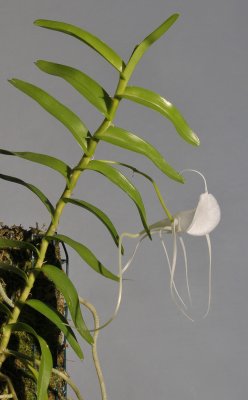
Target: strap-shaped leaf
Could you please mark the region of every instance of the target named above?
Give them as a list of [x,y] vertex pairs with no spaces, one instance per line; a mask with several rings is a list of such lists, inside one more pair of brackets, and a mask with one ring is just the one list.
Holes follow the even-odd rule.
[[54,213],[54,208],[53,206],[48,199],[38,188],[33,185],[22,180],[18,178],[6,175],[0,174],[0,179],[19,184],[27,188],[33,192],[42,202],[48,210],[51,215],[55,214]]
[[[37,364],[40,365],[40,362],[36,362],[38,361],[37,359],[35,360],[31,357],[17,351],[8,349],[7,352],[7,354],[12,356],[18,360],[21,360],[27,370],[27,371],[26,371],[22,371],[23,374],[30,379],[34,379],[34,380],[37,384],[39,376],[39,372],[36,368]],[[44,396],[43,400],[48,400],[48,395],[47,391],[44,395]],[[31,374],[28,374],[28,370]]]
[[[12,356],[17,359],[21,360],[24,364],[29,370],[32,373],[33,377],[37,383],[38,380],[39,372],[33,367],[35,360],[34,358],[20,352],[10,349],[9,348],[6,352],[8,356]],[[45,396],[45,398],[44,400],[47,398]],[[37,357],[36,360],[38,360]],[[31,364],[32,362],[32,366]]]
[[46,397],[52,369],[53,363],[52,356],[48,346],[45,340],[40,336],[36,332],[33,328],[25,323],[17,322],[17,323],[6,325],[13,331],[25,331],[33,335],[38,341],[40,346],[41,352],[41,361],[39,369],[39,373],[37,385],[37,400],[44,400]]
[[[119,236],[115,227],[112,222],[106,214],[101,210],[95,206],[85,201],[77,199],[65,198],[64,197],[64,202],[73,204],[83,208],[94,214],[106,227],[110,233],[117,247],[119,246]],[[124,252],[124,250],[122,246],[122,255]]]
[[6,317],[10,317],[11,316],[11,312],[9,308],[3,303],[0,301],[0,312],[5,314],[8,316]]
[[37,60],[36,64],[39,69],[47,73],[55,76],[60,77],[69,83],[93,105],[102,113],[108,118],[108,112],[112,102],[111,98],[108,94],[97,82],[87,75],[79,70],[68,66],[47,61],[41,60]]
[[[20,356],[16,358],[19,358],[25,366],[28,371],[30,372],[29,377],[30,378],[34,380],[36,383],[38,380],[38,378],[39,374],[35,367],[29,362],[24,358],[22,353],[16,352],[16,353]],[[48,400],[48,395],[47,393],[44,399],[44,400]]]
[[[22,362],[22,363],[25,367],[25,372],[22,371],[22,372],[28,379],[32,379],[33,381],[37,383],[39,374],[35,367],[34,366],[32,361],[32,363],[24,360],[24,358],[20,358]],[[48,400],[48,393],[46,393],[44,399],[44,400]]]
[[0,154],[7,155],[15,156],[46,166],[58,172],[64,177],[67,179],[69,178],[71,172],[71,168],[66,164],[62,161],[54,157],[44,154],[29,152],[15,152],[2,149],[0,149]]
[[119,171],[103,162],[99,160],[93,160],[88,164],[87,169],[96,171],[102,174],[126,193],[134,202],[139,212],[143,226],[150,237],[149,230],[147,223],[146,214],[144,205],[140,194],[135,186]]
[[185,141],[191,144],[199,146],[200,142],[198,136],[192,131],[187,122],[183,117],[180,112],[175,106],[155,92],[149,90],[141,87],[130,86],[125,89],[124,94],[120,95],[120,97],[128,99],[137,103],[141,104],[158,112],[171,121],[179,134]]
[[[39,360],[37,358],[31,357],[17,351],[8,349],[7,351],[6,349],[6,353],[8,356],[12,356],[18,360],[20,360],[25,368],[26,369],[22,368],[21,373],[23,378],[25,379],[32,380],[37,385],[38,380],[39,376],[39,372],[36,368],[35,365],[40,364]],[[48,397],[47,392],[43,400],[48,400]],[[35,361],[39,361],[37,362],[35,364]]]
[[71,317],[76,328],[80,334],[89,344],[93,344],[93,339],[89,331],[86,326],[81,312],[80,305],[77,292],[73,284],[67,275],[57,267],[50,265],[44,265],[42,268],[42,272],[54,283],[57,288],[63,295],[70,311]]
[[138,62],[151,45],[167,32],[168,29],[175,23],[179,16],[179,14],[173,14],[164,22],[150,34],[138,45],[135,48],[132,54],[123,74],[126,79],[129,79]]
[[98,53],[104,58],[120,72],[122,72],[123,67],[124,63],[118,54],[105,43],[97,37],[81,28],[64,22],[41,19],[37,19],[34,23],[36,25],[44,28],[61,32],[72,36],[78,39],[86,44],[93,49]]
[[179,182],[183,182],[182,176],[170,166],[156,148],[154,148],[151,144],[147,142],[143,139],[137,136],[130,132],[118,127],[110,126],[106,132],[95,135],[99,139],[108,142],[112,144],[141,154],[147,157],[164,173],[171,178]]
[[68,108],[42,89],[30,83],[17,79],[12,79],[8,81],[18,89],[35,100],[39,104],[47,111],[63,124],[63,125],[67,127],[83,150],[87,152],[86,138],[88,134],[88,130],[84,124],[78,116]]
[[47,237],[48,240],[55,240],[63,242],[67,244],[75,250],[79,255],[90,267],[103,276],[107,278],[111,279],[115,281],[119,281],[119,278],[107,269],[94,255],[87,247],[80,243],[64,235],[58,234],[56,235],[51,237]]
[[39,252],[37,248],[32,244],[28,242],[24,241],[14,240],[0,237],[0,249],[12,248],[17,249],[28,249],[38,254],[39,256]]
[[0,274],[2,270],[3,271],[6,271],[10,273],[14,274],[20,277],[26,282],[28,281],[28,277],[26,273],[22,270],[16,266],[9,264],[1,262],[0,263]]
[[65,336],[66,339],[71,346],[72,348],[80,359],[83,359],[83,353],[74,334],[65,317],[59,313],[56,309],[54,309],[41,301],[36,299],[30,299],[25,302],[25,304],[31,307],[43,315],[47,318],[54,324],[57,326],[60,331],[62,331]]
[[136,173],[144,177],[149,181],[151,182],[153,186],[159,201],[162,207],[169,219],[173,221],[173,218],[166,205],[163,198],[159,188],[157,184],[152,177],[145,173],[139,170],[131,165],[124,163],[115,161],[107,160],[102,160],[102,162],[112,165],[117,165],[122,166],[126,168],[131,170],[134,173]]

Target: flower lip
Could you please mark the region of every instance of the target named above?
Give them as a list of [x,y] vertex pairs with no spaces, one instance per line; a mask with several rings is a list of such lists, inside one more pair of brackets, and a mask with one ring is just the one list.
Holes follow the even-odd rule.
[[196,209],[192,209],[190,210],[186,210],[179,212],[174,216],[174,220],[176,223],[175,227],[177,233],[183,232],[187,232],[187,231],[191,225],[195,214]]
[[198,203],[196,208],[192,210],[186,210],[176,214],[175,218],[177,218],[178,222],[177,232],[185,232],[191,235],[196,236],[202,236],[207,234],[214,230],[220,221],[221,213],[219,205],[215,197],[211,193],[205,192],[200,195]]

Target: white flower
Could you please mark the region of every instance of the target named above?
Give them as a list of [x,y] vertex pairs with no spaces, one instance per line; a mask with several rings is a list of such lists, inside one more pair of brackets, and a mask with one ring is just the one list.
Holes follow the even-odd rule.
[[[177,259],[177,234],[179,237],[180,243],[182,247],[185,261],[186,280],[189,298],[191,304],[191,296],[189,288],[186,249],[182,236],[183,232],[193,236],[205,236],[207,241],[209,254],[209,286],[208,305],[207,310],[203,317],[204,319],[209,314],[211,298],[211,243],[209,233],[214,230],[220,221],[221,213],[219,205],[215,197],[208,192],[206,181],[204,176],[199,171],[193,170],[183,170],[186,171],[191,171],[196,172],[202,176],[205,184],[205,191],[200,195],[196,209],[182,211],[176,214],[172,223],[167,220],[161,221],[153,225],[154,229],[159,232],[170,270],[171,277],[170,282],[170,286],[172,297],[184,315],[192,319],[176,301],[174,294],[174,292],[185,309],[187,308],[176,288],[174,281],[174,277]],[[162,238],[163,231],[171,232],[173,236],[173,253],[172,262],[170,262],[166,246]]]
[[[209,285],[208,306],[203,318],[205,318],[209,312],[211,299],[211,245],[209,233],[214,230],[220,221],[221,213],[219,205],[215,197],[208,192],[205,176],[196,170],[188,169],[181,172],[192,171],[198,173],[203,178],[205,186],[205,191],[200,195],[197,206],[194,209],[186,210],[176,213],[173,217],[173,221],[167,218],[153,224],[149,227],[150,235],[159,234],[167,259],[170,271],[170,288],[172,297],[178,307],[186,317],[193,321],[193,320],[186,312],[187,307],[179,294],[174,281],[174,277],[177,261],[177,238],[178,236],[182,247],[184,257],[186,276],[186,280],[189,298],[191,304],[191,296],[189,287],[186,248],[182,236],[184,234],[188,234],[194,236],[205,236],[207,241],[209,256]],[[109,324],[114,319],[118,312],[120,306],[122,295],[122,285],[123,275],[130,266],[141,243],[148,235],[146,231],[134,234],[128,233],[122,233],[119,242],[119,293],[116,308],[113,315],[101,328]],[[124,237],[128,237],[134,239],[139,239],[132,255],[123,268],[122,265],[122,257],[121,250]],[[162,233],[172,234],[173,238],[173,251],[172,260],[170,260],[165,243],[162,237]],[[176,301],[179,300],[180,304]]]

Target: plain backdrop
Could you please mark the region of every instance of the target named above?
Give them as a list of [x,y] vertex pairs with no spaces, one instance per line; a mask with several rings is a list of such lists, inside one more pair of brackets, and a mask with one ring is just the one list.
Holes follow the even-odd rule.
[[[244,0],[42,0],[0,0],[0,129],[1,147],[10,150],[46,153],[59,158],[73,166],[80,158],[80,149],[69,132],[34,102],[8,84],[7,79],[16,77],[39,85],[73,109],[93,132],[102,119],[96,110],[67,84],[38,70],[33,63],[38,59],[52,60],[79,68],[101,83],[109,93],[113,94],[118,77],[117,72],[94,51],[72,37],[34,27],[32,23],[37,18],[57,19],[78,25],[100,37],[116,50],[127,61],[134,46],[174,12],[179,12],[181,17],[165,36],[146,53],[131,80],[131,84],[148,88],[161,94],[177,106],[201,139],[201,146],[195,149],[180,138],[169,121],[153,111],[127,101],[122,102],[116,117],[117,124],[138,134],[155,145],[176,169],[195,168],[206,174],[210,192],[214,194],[221,205],[222,215],[221,223],[211,236],[213,251],[213,287],[211,311],[206,319],[201,318],[206,309],[208,290],[208,257],[206,243],[203,238],[186,237],[195,323],[188,321],[176,307],[170,297],[168,268],[161,244],[158,239],[144,241],[127,276],[124,286],[124,296],[119,315],[113,323],[101,332],[99,339],[99,353],[106,382],[109,400],[146,400],[151,399],[196,400],[243,400],[248,392],[247,233],[247,179],[248,51],[248,2]],[[155,178],[172,213],[195,206],[204,187],[201,178],[195,174],[187,173],[185,186],[171,181],[143,157],[106,144],[100,144],[95,157],[131,163]],[[81,178],[74,196],[91,202],[101,208],[111,217],[119,232],[139,232],[142,228],[137,211],[127,196],[100,176],[88,171]],[[117,250],[104,226],[92,215],[73,206],[68,206],[61,220],[60,232],[86,244],[113,271],[117,272]],[[0,181],[0,220],[8,225],[21,224],[25,227],[50,223],[47,211],[32,193],[11,183]],[[83,297],[89,299],[97,307],[102,323],[113,313],[118,286],[96,274],[78,258],[74,251],[70,251],[70,276]],[[64,186],[63,178],[51,170],[13,157],[0,156],[0,173],[16,176],[36,185],[55,203]],[[86,400],[100,400],[99,388],[87,343],[82,343],[86,356],[81,364],[71,352],[67,353],[69,370]],[[144,199],[150,224],[165,217],[150,184],[142,178],[123,170],[139,189]],[[178,289],[185,295],[182,255],[180,252],[177,277]],[[130,254],[136,243],[126,240],[126,253]],[[86,313],[87,323],[93,326],[90,316]]]

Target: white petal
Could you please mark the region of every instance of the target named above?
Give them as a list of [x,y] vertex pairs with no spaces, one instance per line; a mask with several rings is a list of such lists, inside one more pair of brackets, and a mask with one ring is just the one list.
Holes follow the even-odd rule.
[[212,194],[206,193],[201,194],[192,221],[190,225],[186,230],[188,234],[196,236],[200,236],[205,235],[211,232],[218,224],[220,220],[221,214],[220,208],[218,202]]
[[178,223],[176,227],[176,231],[180,233],[181,232],[186,232],[189,227],[191,226],[195,213],[196,209],[193,209],[189,210],[185,210],[178,213],[174,216]]

